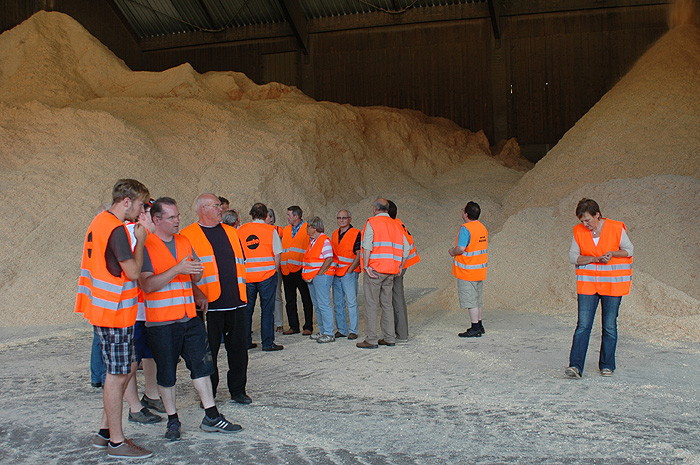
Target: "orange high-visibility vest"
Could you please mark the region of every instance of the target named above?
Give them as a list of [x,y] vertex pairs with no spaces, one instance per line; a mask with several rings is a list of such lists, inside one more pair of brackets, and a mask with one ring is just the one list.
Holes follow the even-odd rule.
[[[302,278],[306,280],[313,279],[318,273],[326,259],[320,259],[325,241],[329,238],[322,232],[317,238],[313,245],[308,248],[304,254],[302,272]],[[335,275],[335,265],[333,262],[325,273],[326,275],[333,276]]]
[[[356,255],[353,250],[357,235],[361,232],[356,228],[350,227],[346,232],[341,241],[339,243],[339,229],[334,231],[331,238],[331,243],[333,247],[336,263],[335,275],[340,277],[346,274]],[[358,266],[354,272],[359,273],[360,271],[360,266]]]
[[297,272],[302,268],[304,255],[310,243],[309,237],[307,233],[307,224],[304,222],[300,227],[296,235],[292,238],[292,224],[285,227],[283,232],[282,241],[283,251],[281,255],[281,270],[283,275],[287,275],[293,272]]
[[[146,321],[153,322],[175,321],[185,317],[196,317],[196,310],[192,287],[191,275],[178,274],[161,289],[145,294],[146,314]],[[160,274],[170,269],[191,254],[192,247],[188,239],[178,234],[174,235],[177,257],[176,259],[162,240],[155,234],[150,234],[145,241],[145,246],[148,252],[153,268],[154,275]]]
[[[211,245],[203,231],[201,226],[197,223],[193,224],[183,229],[180,233],[189,239],[193,249],[203,263],[204,269],[203,275],[199,282],[194,282],[197,286],[207,297],[209,302],[213,302],[219,298],[221,294],[221,289],[219,279],[218,265]],[[234,253],[239,295],[242,302],[247,302],[246,279],[246,271],[243,252],[236,229],[228,225],[221,224],[228,237]]]
[[[591,263],[587,265],[576,265],[577,287],[577,294],[592,295],[596,294],[608,296],[623,296],[629,294],[631,285],[632,267],[632,257],[619,258],[614,256],[608,263]],[[574,237],[581,250],[581,255],[588,256],[600,256],[610,251],[619,251],[620,240],[623,230],[627,230],[624,223],[608,219],[604,220],[597,247],[594,242],[590,231],[582,224],[578,224],[573,228]]]
[[85,236],[79,281],[79,287],[74,311],[82,314],[95,326],[117,328],[129,327],[135,324],[137,313],[137,296],[138,290],[136,281],[128,279],[122,270],[120,276],[114,276],[108,271],[105,258],[105,254],[110,236],[116,228],[123,227],[128,237],[128,232],[124,224],[110,212],[104,211],[97,215],[91,223]]
[[420,262],[420,257],[417,252],[412,235],[409,234],[407,229],[400,219],[397,218],[396,221],[400,224],[404,234],[408,242],[410,248],[409,250],[409,254],[404,263],[404,270]]
[[[462,224],[470,232],[470,241],[464,252],[460,255],[454,257],[452,274],[459,279],[467,281],[481,281],[485,279],[487,274],[488,250],[488,230],[477,220]],[[455,246],[457,246],[459,235],[455,240]]]
[[251,222],[241,225],[238,229],[239,238],[241,238],[245,253],[246,282],[255,283],[261,282],[269,278],[275,274],[276,270],[273,248],[273,236],[276,230],[275,226],[264,223]]
[[[363,239],[367,224],[370,224],[373,232],[373,248],[370,252],[368,266],[380,273],[387,274],[398,274],[401,270],[401,265],[403,258],[403,249],[404,239],[403,230],[395,220],[387,216],[373,216],[367,220],[362,232]],[[364,267],[364,257],[362,261]]]

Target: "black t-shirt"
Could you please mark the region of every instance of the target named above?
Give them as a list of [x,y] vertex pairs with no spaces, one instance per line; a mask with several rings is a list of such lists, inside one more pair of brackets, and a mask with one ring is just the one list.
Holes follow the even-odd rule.
[[122,269],[119,262],[128,260],[134,258],[129,237],[125,228],[123,227],[116,227],[110,235],[105,253],[105,260],[107,269],[113,276],[117,277],[121,275]]
[[226,232],[219,223],[216,227],[202,227],[203,232],[212,246],[218,267],[221,290],[221,295],[217,300],[210,302],[208,306],[210,310],[238,308],[247,304],[241,300],[238,286],[234,252]]
[[[361,247],[361,232],[358,230],[353,247],[353,253],[357,254],[360,251]],[[338,233],[338,242],[342,241],[343,238],[346,233],[350,231],[350,228],[353,228],[352,224],[350,224],[348,228],[345,232],[343,232],[339,230]]]

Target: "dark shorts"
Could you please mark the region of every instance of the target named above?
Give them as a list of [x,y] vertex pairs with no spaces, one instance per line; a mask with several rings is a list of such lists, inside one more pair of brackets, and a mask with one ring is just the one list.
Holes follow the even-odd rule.
[[214,367],[206,330],[202,319],[194,317],[186,322],[181,322],[160,326],[153,326],[148,328],[148,340],[157,368],[157,384],[163,387],[171,387],[175,385],[177,368],[179,357],[183,358],[191,374],[191,379],[197,379],[214,374]]
[[139,364],[143,358],[152,359],[153,356],[148,344],[148,332],[145,326],[145,321],[136,321],[134,328],[134,341],[136,353],[137,361]]
[[106,367],[106,373],[114,375],[120,375],[129,374],[131,363],[136,362],[136,354],[134,346],[134,326],[123,328],[115,328],[94,326],[94,332],[98,337],[100,342],[102,357]]

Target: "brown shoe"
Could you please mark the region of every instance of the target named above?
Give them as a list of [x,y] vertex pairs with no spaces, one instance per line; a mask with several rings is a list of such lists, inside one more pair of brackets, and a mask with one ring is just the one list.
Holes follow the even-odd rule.
[[129,439],[125,439],[125,441],[115,447],[108,443],[108,450],[107,455],[112,457],[131,458],[147,458],[152,456],[152,452],[136,445]]
[[396,346],[394,342],[388,342],[383,339],[379,339],[378,341],[378,345],[382,345],[390,347]]
[[358,335],[353,333],[351,333],[348,335],[348,339],[353,340],[357,339],[358,337]]
[[295,330],[291,328],[282,333],[282,334],[286,335],[297,334],[301,332],[299,330]]
[[356,347],[360,348],[369,349],[377,349],[379,345],[375,344],[370,344],[365,340],[356,344]]
[[305,329],[304,331],[303,329],[302,335],[307,336],[308,336],[312,335],[312,331],[307,329]]

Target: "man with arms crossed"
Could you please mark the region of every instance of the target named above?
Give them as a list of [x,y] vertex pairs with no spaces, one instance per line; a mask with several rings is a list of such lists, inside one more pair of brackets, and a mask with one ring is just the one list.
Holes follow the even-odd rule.
[[179,440],[181,426],[176,409],[175,386],[178,361],[182,357],[191,373],[193,384],[199,395],[206,414],[199,427],[204,431],[229,433],[241,430],[240,425],[230,424],[218,410],[215,404],[210,377],[215,372],[204,322],[197,317],[193,292],[192,280],[200,280],[204,270],[202,263],[196,256],[188,239],[178,233],[180,216],[175,200],[162,196],[151,205],[151,213],[156,231],[147,237],[145,244],[144,264],[139,282],[145,294],[146,312],[146,325],[148,329],[150,346],[156,362],[158,387],[168,418],[165,439]]
[[114,186],[112,192],[112,206],[95,217],[89,227],[85,237],[75,312],[81,313],[89,320],[98,336],[107,371],[104,386],[103,400],[104,406],[100,430],[93,440],[94,447],[106,449],[109,456],[131,458],[148,458],[153,453],[136,445],[129,439],[125,438],[122,427],[122,400],[126,386],[137,369],[133,335],[137,312],[137,283],[141,270],[146,229],[137,224],[134,229],[136,244],[132,250],[124,220],[136,221],[144,210],[143,205],[150,197],[148,189],[138,181],[131,179],[120,179]]

